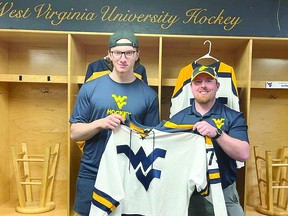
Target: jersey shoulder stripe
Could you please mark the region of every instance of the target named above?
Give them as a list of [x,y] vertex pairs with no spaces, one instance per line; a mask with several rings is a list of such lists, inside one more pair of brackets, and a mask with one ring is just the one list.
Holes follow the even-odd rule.
[[231,84],[232,90],[234,95],[238,96],[237,81],[234,69],[230,66],[223,62],[221,62],[219,66],[218,73],[220,78],[221,77],[230,77],[231,79]]
[[186,84],[190,83],[191,79],[193,68],[191,63],[180,70],[176,83],[172,97],[175,97],[181,93],[183,88]]
[[110,73],[110,71],[108,70],[106,71],[97,72],[93,72],[93,74],[84,82],[87,82],[98,78],[102,76]]

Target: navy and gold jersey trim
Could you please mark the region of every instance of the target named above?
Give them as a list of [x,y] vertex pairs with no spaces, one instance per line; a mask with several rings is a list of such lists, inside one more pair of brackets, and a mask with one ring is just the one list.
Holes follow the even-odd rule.
[[168,128],[175,129],[186,129],[190,130],[193,129],[194,125],[192,124],[178,124],[168,121],[164,123],[164,126]]
[[110,73],[112,71],[108,70],[105,70],[107,71],[97,72],[93,72],[93,74],[85,81],[87,82],[93,80],[102,76]]
[[178,96],[178,95],[182,93],[183,89],[183,87],[190,83],[191,82],[191,78],[190,78],[186,80],[184,80],[183,85],[178,88],[177,88],[179,90],[176,90],[176,88],[175,89],[175,94],[174,92],[172,98],[174,98]]
[[[97,71],[98,72],[93,72],[93,74],[85,81],[87,82],[95,79],[107,74],[111,73],[111,72],[110,70],[106,70],[106,71],[99,72]],[[142,80],[142,76],[139,74],[134,72],[134,74],[138,79]]]
[[177,79],[176,85],[174,89],[174,91],[172,97],[173,98],[177,96],[181,93],[184,86],[191,81],[191,77],[193,69],[192,64],[189,64],[181,70]]
[[152,129],[152,128],[145,129],[136,125],[132,122],[130,120],[129,125],[129,127],[133,130],[138,132],[142,138],[147,136]]
[[218,168],[216,169],[208,169],[209,183],[212,184],[216,184],[221,183],[220,173]]
[[99,208],[107,213],[107,215],[114,211],[119,204],[120,203],[107,194],[95,188],[93,190],[92,201],[93,205],[97,206]]
[[208,196],[209,194],[209,189],[208,184],[204,189],[199,192],[197,193],[199,193],[203,196]]

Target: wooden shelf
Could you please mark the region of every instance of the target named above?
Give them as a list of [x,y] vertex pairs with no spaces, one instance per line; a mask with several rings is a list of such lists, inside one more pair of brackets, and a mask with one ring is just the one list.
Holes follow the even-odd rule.
[[[280,89],[285,90],[285,88],[266,88],[266,82],[268,81],[253,81],[252,80],[251,85],[252,90],[253,88],[268,89]],[[286,81],[281,81],[277,80],[279,81],[273,81],[276,82],[288,82]],[[270,79],[269,81],[271,81]]]
[[34,83],[68,83],[67,76],[43,75],[31,75],[23,74],[25,75],[7,74],[0,74],[0,82],[15,82]]

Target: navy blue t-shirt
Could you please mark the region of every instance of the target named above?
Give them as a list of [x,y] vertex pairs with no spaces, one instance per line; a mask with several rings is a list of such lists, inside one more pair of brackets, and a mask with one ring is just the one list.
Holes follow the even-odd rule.
[[[136,121],[144,125],[151,126],[156,126],[159,122],[159,106],[157,93],[145,83],[137,78],[131,83],[118,83],[112,80],[109,75],[105,75],[90,81],[84,84],[79,91],[72,115],[70,119],[70,123],[88,123],[107,116],[114,113],[119,114],[125,117],[131,114]],[[101,157],[105,149],[108,134],[108,130],[103,130],[90,139],[85,141],[85,143],[81,160],[79,175],[81,177],[95,179],[98,169]]]

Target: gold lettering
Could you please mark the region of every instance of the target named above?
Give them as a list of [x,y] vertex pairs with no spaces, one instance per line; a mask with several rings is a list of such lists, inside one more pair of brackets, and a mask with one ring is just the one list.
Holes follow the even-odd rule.
[[47,17],[47,13],[48,15],[50,10],[51,12],[51,6],[52,5],[48,4],[48,8],[46,10],[44,9],[43,11],[43,9],[45,5],[46,4],[42,4],[38,5],[34,7],[34,11],[38,13],[37,14],[36,18],[38,18],[45,15],[46,13],[46,17],[44,18],[49,19],[49,17]]
[[57,25],[61,23],[62,23],[63,20],[67,18],[65,17],[68,17],[67,12],[62,11],[62,12],[55,11],[56,21],[55,19],[51,20],[51,24],[53,25]]
[[[16,10],[17,9],[12,9],[14,5],[14,4],[12,1],[9,8],[8,7],[8,2],[4,4],[0,9],[0,16],[2,16],[6,14],[7,13],[9,13],[9,17],[12,18],[27,18],[31,15],[30,10],[28,7],[26,10],[20,10],[22,9]],[[0,7],[2,4],[2,2],[0,2]]]
[[29,12],[29,8],[28,7],[25,11],[21,10],[13,10],[9,13],[9,17],[12,18],[26,18],[30,16],[32,14],[27,12]]
[[196,25],[196,19],[200,13],[203,9],[199,9],[200,8],[196,9],[191,9],[187,11],[186,10],[186,15],[188,18],[188,20],[187,21],[183,21],[184,24],[186,24],[190,23],[193,18],[194,25],[195,23]]
[[136,21],[136,22],[140,23],[144,22],[159,23],[162,29],[167,29],[169,28],[181,18],[177,17],[179,16],[171,15],[162,11],[162,14],[140,14],[130,13],[129,9],[126,13],[121,13],[117,12],[118,7],[116,5],[114,8],[110,8],[110,6],[105,6],[101,8],[102,20],[102,21],[115,22],[132,22]]
[[[110,9],[110,7],[108,6],[104,6],[101,10],[102,15],[103,13],[102,17],[102,21],[107,21],[105,20],[112,21],[113,21],[112,18],[114,12],[116,11],[117,7],[116,5],[113,10],[110,12],[109,11]],[[109,14],[107,13],[111,13]]]
[[92,12],[66,11],[54,11],[52,7],[51,9],[51,4],[45,5],[47,4],[42,4],[35,6],[34,10],[38,13],[37,14],[36,18],[40,18],[40,17],[44,16],[45,19],[49,19],[52,25],[57,25],[61,24],[64,20],[77,20],[83,21],[83,20],[87,21],[91,21],[95,20],[97,16],[96,14]]
[[14,3],[12,2],[11,1],[9,9],[7,6],[8,6],[8,2],[6,2],[2,7],[2,1],[0,4],[1,7],[0,12],[0,16],[2,16],[9,12],[13,7]]
[[[35,18],[37,19],[41,18],[49,21],[53,26],[59,25],[66,21],[93,21],[97,18],[97,14],[94,12],[88,12],[86,8],[85,11],[74,11],[74,9],[60,11],[54,9],[51,3],[41,3],[37,5],[30,11],[30,8],[22,9],[15,8],[15,5],[13,1],[7,2],[0,2],[0,17],[5,15],[17,19],[30,17],[33,11],[35,14]],[[164,11],[152,14],[137,13],[133,13],[133,11],[127,10],[126,12],[120,11],[118,6],[113,6],[105,5],[100,10],[102,22],[137,23],[149,23],[157,25],[163,30],[167,30],[180,20],[180,16],[171,14],[168,12]],[[209,14],[207,8],[190,8],[185,12],[186,18],[182,19],[183,24],[206,25],[217,25],[222,27],[226,31],[230,31],[243,21],[242,17],[232,16],[227,16],[224,9],[215,14]]]
[[223,28],[227,31],[229,31],[233,29],[236,25],[240,24],[240,23],[244,20],[239,17],[233,17],[231,20],[230,25],[231,23],[230,28],[227,25]]
[[23,14],[22,18],[27,18],[31,15],[30,8],[27,8]]
[[168,29],[169,28],[181,18],[176,17],[178,16],[173,16],[171,15],[168,20],[167,23],[169,24],[166,28],[163,23],[161,26],[163,29]]
[[12,18],[16,17],[17,15],[17,11],[15,10],[13,10],[9,13],[9,17]]
[[[162,11],[162,15],[151,15],[150,17],[150,21],[153,23],[164,23],[162,24],[161,25],[162,29],[166,29],[170,28],[173,24],[177,22],[180,18],[176,17],[178,16],[171,15],[168,13],[164,13],[166,12]],[[167,26],[164,24],[168,23],[168,25]]]
[[235,26],[242,22],[243,19],[239,18],[241,17],[233,17],[229,16],[225,17],[223,14],[225,12],[223,8],[220,13],[216,16],[211,16],[209,17],[205,15],[202,14],[205,12],[207,12],[207,9],[197,8],[195,9],[190,9],[186,11],[186,15],[188,19],[182,23],[187,24],[191,22],[195,24],[199,24],[201,25],[206,23],[210,25],[223,25],[223,29],[227,31],[228,31],[232,30]]
[[109,115],[114,114],[118,114],[122,116],[126,119],[126,116],[131,114],[131,112],[119,110],[107,109],[106,114]]
[[217,21],[219,24],[223,24],[224,21],[221,21],[225,18],[221,15],[224,13],[224,10],[221,10],[221,11],[217,17],[214,23],[215,24],[217,24]]

